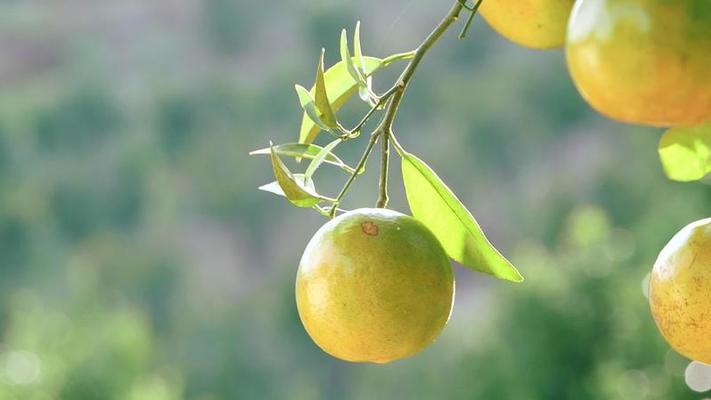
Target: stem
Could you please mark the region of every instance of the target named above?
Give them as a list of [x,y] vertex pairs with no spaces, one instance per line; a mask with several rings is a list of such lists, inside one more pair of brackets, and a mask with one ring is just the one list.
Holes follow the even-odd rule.
[[416,50],[412,59],[405,69],[394,87],[396,90],[388,107],[381,129],[386,132],[392,131],[392,125],[405,92],[419,64],[426,53],[458,18],[464,6],[457,0],[447,15],[421,44]]
[[371,136],[366,148],[361,158],[356,166],[354,170],[335,199],[334,198],[333,204],[329,212],[330,217],[334,217],[337,208],[340,202],[343,198],[353,183],[355,179],[358,175],[363,169],[379,137],[379,133],[374,132]]
[[390,140],[391,134],[384,134],[382,139],[381,162],[379,189],[379,196],[376,205],[377,208],[385,208],[387,205],[389,200],[388,193],[388,172],[389,166]]
[[412,59],[414,57],[416,50],[412,50],[414,51],[404,52],[406,53],[400,53],[389,56],[382,60],[383,65],[386,66],[396,61]]
[[402,157],[407,153],[402,147],[399,143],[396,137],[392,132],[389,137],[389,139],[399,156]]
[[478,0],[472,8],[467,8],[470,12],[470,14],[466,21],[464,26],[460,32],[459,36],[457,37],[460,39],[464,39],[471,24],[483,0]]
[[[387,191],[390,141],[393,131],[392,126],[406,90],[413,76],[423,57],[457,19],[465,6],[461,0],[457,0],[448,13],[420,45],[412,52],[402,53],[386,58],[384,62],[389,63],[398,60],[411,59],[409,63],[392,88],[385,93],[379,100],[377,105],[373,107],[350,133],[351,136],[361,128],[383,102],[389,101],[385,115],[380,123],[371,136],[365,151],[355,169],[336,198],[329,212],[330,217],[334,217],[338,205],[349,189],[358,174],[364,167],[379,137],[383,137],[379,186],[379,196],[376,207],[386,207],[388,200],[388,195]],[[397,144],[398,151],[402,149]]]
[[383,208],[387,205],[388,199],[387,187],[388,181],[389,147],[393,130],[392,126],[405,92],[420,62],[429,49],[433,46],[452,24],[456,21],[464,6],[460,1],[456,1],[447,15],[430,34],[415,51],[411,61],[407,66],[394,86],[388,93],[393,92],[391,100],[388,105],[385,116],[376,131],[382,134],[383,138],[381,160],[381,171],[379,183],[379,196],[376,207]]
[[351,138],[356,137],[361,129],[370,118],[395,92],[395,88],[390,88],[387,92],[380,96],[377,102],[366,114],[356,126],[347,132],[346,137]]

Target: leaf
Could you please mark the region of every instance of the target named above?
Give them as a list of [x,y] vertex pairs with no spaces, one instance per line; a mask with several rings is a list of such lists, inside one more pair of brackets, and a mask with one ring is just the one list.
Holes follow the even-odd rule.
[[359,87],[363,87],[367,85],[364,75],[356,67],[352,57],[348,48],[347,33],[344,28],[341,33],[340,44],[340,51],[342,62],[345,63],[347,72],[351,75],[352,79],[357,83]]
[[[301,158],[314,159],[323,149],[322,147],[314,144],[308,144],[291,143],[287,144],[274,145],[273,148],[278,155],[291,157],[299,159]],[[323,161],[325,163],[337,166],[349,173],[353,173],[355,170],[334,154],[329,152],[325,157]],[[249,155],[271,155],[271,148],[267,147],[262,149],[251,151]]]
[[362,70],[364,68],[362,55],[362,48],[360,38],[360,21],[357,21],[354,33],[354,57],[356,61],[358,66]]
[[310,120],[317,125],[322,129],[328,131],[331,129],[325,122],[323,122],[319,114],[320,113],[316,106],[315,101],[310,92],[301,85],[296,84],[295,87],[301,106]]
[[[318,205],[315,205],[313,208],[323,216],[328,218],[332,218],[330,207],[329,208],[325,208]],[[336,211],[339,212],[344,213],[348,211],[348,210],[343,209],[339,208],[336,208]]]
[[[347,71],[345,64],[341,61],[329,68],[324,73],[324,80],[328,99],[330,101],[332,110],[336,112],[355,94],[358,88],[358,84],[350,75]],[[308,144],[312,143],[322,128],[309,117],[308,114],[304,114],[302,118],[298,142]],[[365,65],[365,74],[369,76],[383,66],[382,59],[371,57],[363,57]],[[315,94],[315,87],[311,92]]]
[[[329,200],[314,191],[313,183],[307,178],[299,179],[291,173],[275,151],[271,151],[271,158],[274,174],[279,185],[285,197],[293,204],[299,207],[311,207],[323,200]],[[269,189],[274,188],[266,184],[265,186]],[[278,194],[273,190],[267,190]]]
[[660,159],[667,177],[672,180],[686,182],[701,179],[711,172],[711,122],[693,127],[677,127],[667,130],[662,137],[659,144],[659,150]]
[[331,128],[336,128],[338,125],[336,117],[332,109],[327,95],[324,74],[324,60],[325,50],[322,49],[321,56],[318,65],[314,89],[315,93],[315,102],[316,106],[320,112],[320,116],[325,125]]
[[[354,57],[357,69],[365,76],[365,62],[364,64],[360,35],[360,21],[357,21],[354,33]],[[372,76],[368,76],[364,79],[366,84],[364,87],[359,85],[359,96],[363,101],[368,102],[372,107],[375,103],[374,97],[376,97],[372,91]]]
[[258,190],[260,190],[276,194],[283,197],[287,197],[286,196],[284,192],[279,185],[278,181],[274,181],[267,184],[258,187]]
[[326,156],[340,143],[341,143],[342,139],[336,139],[323,148],[313,159],[307,168],[304,175],[309,179],[313,176],[313,174],[324,161]]
[[[260,190],[272,193],[286,198],[286,195],[280,186],[278,181],[274,181],[267,184],[263,185],[257,188]],[[301,184],[312,190],[314,190],[313,181],[304,179],[304,174],[293,174],[293,177]]]
[[440,241],[449,256],[468,268],[489,274],[501,279],[517,282],[522,282],[523,278],[517,270],[487,239],[475,219],[454,194],[430,168],[422,161],[413,155],[402,151],[402,170],[408,203],[414,216],[428,227]]

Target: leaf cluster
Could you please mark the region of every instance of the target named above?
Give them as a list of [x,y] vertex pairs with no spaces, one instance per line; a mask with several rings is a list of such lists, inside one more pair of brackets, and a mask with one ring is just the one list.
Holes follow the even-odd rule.
[[[402,81],[395,82],[392,89],[380,95],[373,91],[372,78],[375,73],[399,60],[411,59],[416,52],[402,53],[383,58],[364,56],[360,40],[360,24],[354,32],[352,54],[349,46],[346,31],[342,30],[340,42],[341,61],[326,69],[323,49],[317,63],[315,81],[310,90],[300,85],[295,86],[299,101],[304,112],[297,142],[270,146],[250,153],[254,155],[269,155],[276,181],[263,185],[259,189],[283,196],[296,207],[312,208],[328,217],[334,217],[339,205],[354,179],[364,171],[365,165],[374,145],[383,133],[382,128],[372,133],[364,155],[358,165],[351,167],[335,154],[336,147],[358,137],[364,125],[374,114],[383,109]],[[500,279],[516,282],[524,280],[519,272],[489,241],[473,216],[445,183],[424,161],[403,149],[392,132],[387,132],[387,139],[391,140],[401,159],[403,179],[408,202],[414,217],[426,225],[438,238],[449,256],[470,269],[489,274]],[[335,166],[348,173],[349,177],[342,191],[335,197],[329,197],[318,193],[313,179],[314,173],[323,165]],[[372,108],[355,127],[348,129],[338,120],[337,112],[358,93],[358,98]],[[293,173],[283,161],[281,157],[290,157],[300,161],[307,158],[309,163],[304,173]],[[323,132],[331,136],[332,140],[322,147],[312,142]]]

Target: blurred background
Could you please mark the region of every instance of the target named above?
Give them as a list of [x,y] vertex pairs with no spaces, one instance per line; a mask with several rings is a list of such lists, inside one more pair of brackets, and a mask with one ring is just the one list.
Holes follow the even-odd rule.
[[[127,399],[132,400],[217,399],[702,399],[684,380],[688,362],[669,350],[654,327],[645,296],[645,280],[659,250],[677,230],[693,220],[708,216],[711,188],[705,183],[681,184],[665,180],[655,152],[660,130],[623,125],[602,118],[582,102],[568,78],[562,51],[531,51],[506,42],[478,18],[465,41],[457,41],[455,27],[425,59],[403,104],[395,129],[404,147],[426,160],[467,204],[493,241],[527,276],[525,284],[509,284],[457,267],[457,299],[450,323],[436,343],[415,357],[383,366],[342,363],[324,354],[309,340],[298,319],[293,294],[295,271],[305,243],[325,219],[312,211],[293,208],[283,199],[255,189],[273,178],[268,158],[247,157],[248,151],[276,143],[296,142],[301,115],[292,84],[311,85],[320,48],[327,47],[327,64],[338,61],[338,34],[361,20],[365,53],[381,56],[413,49],[448,10],[449,3],[420,0],[362,1],[308,0],[257,2],[234,0],[0,0],[0,399]],[[373,205],[376,198],[377,156],[350,194],[345,209]],[[322,192],[334,195],[346,175],[325,169],[316,177]],[[407,212],[395,162],[391,207]],[[364,138],[341,148],[343,158],[354,164],[366,143]],[[378,90],[388,88],[401,65],[375,78]],[[340,114],[353,122],[365,108],[355,105]]]

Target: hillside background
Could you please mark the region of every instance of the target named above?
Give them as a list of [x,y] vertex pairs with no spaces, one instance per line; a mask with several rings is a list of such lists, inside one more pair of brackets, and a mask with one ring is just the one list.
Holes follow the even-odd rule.
[[[307,338],[296,313],[293,294],[295,272],[304,244],[325,219],[255,188],[272,179],[268,159],[246,156],[250,150],[296,140],[301,115],[292,84],[310,85],[320,48],[327,47],[327,63],[337,62],[339,30],[361,20],[365,52],[379,57],[414,48],[447,11],[449,4],[422,0],[362,1],[308,0],[256,2],[233,0],[1,0],[0,5],[0,400],[363,399],[700,400],[684,383],[685,360],[670,351],[653,326],[643,287],[658,251],[676,231],[690,221],[708,216],[711,191],[707,183],[679,184],[665,180],[655,152],[660,130],[619,124],[602,118],[581,100],[568,77],[562,51],[531,51],[506,42],[478,18],[466,40],[458,42],[454,28],[425,59],[403,104],[395,129],[404,147],[426,160],[468,205],[491,239],[528,277],[524,285],[507,284],[456,266],[457,299],[450,324],[436,343],[415,357],[383,366],[342,363],[324,354]],[[377,168],[370,168],[346,202],[346,209],[374,204]],[[324,192],[333,193],[346,177],[336,170],[318,175]],[[407,212],[395,166],[392,207]],[[365,145],[363,140],[344,148],[343,157],[353,164]],[[397,67],[375,80],[382,91],[397,74]],[[363,109],[353,105],[342,114],[353,121]]]

